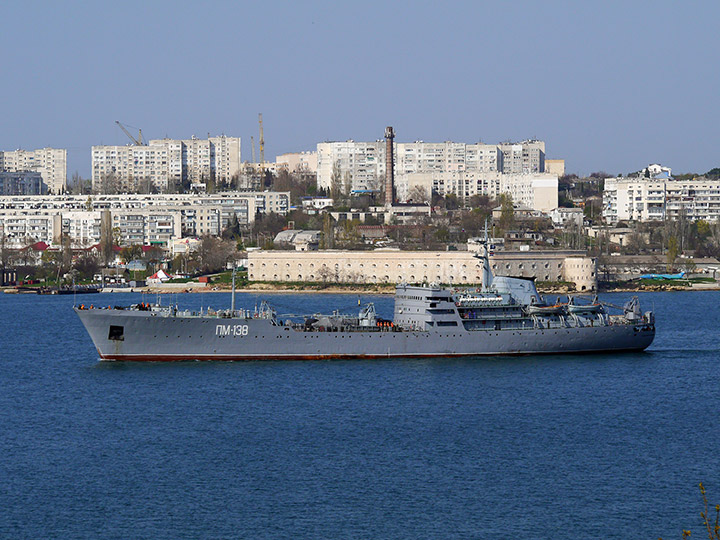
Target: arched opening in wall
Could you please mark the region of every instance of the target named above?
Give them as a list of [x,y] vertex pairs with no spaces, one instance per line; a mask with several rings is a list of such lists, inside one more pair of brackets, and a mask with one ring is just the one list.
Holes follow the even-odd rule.
[[285,279],[289,281],[290,279],[290,274],[286,274]]
[[389,275],[385,275],[383,279],[383,281],[388,282],[389,282]]
[[261,265],[262,268],[265,268],[266,266],[265,262],[264,264],[263,262]]
[[397,266],[398,269],[402,269],[402,263],[398,263]]
[[410,281],[414,281],[415,280],[415,276],[413,275],[410,276]]
[[544,281],[548,281],[549,279],[549,275],[546,274],[544,279],[546,280]]
[[302,274],[298,274],[297,279],[299,280],[297,281],[301,281],[303,280],[303,276]]
[[250,273],[249,275],[249,279],[254,280],[255,278],[254,273]]
[[581,287],[581,291],[585,291],[586,290],[586,286],[584,285],[582,286]]
[[276,274],[273,275],[273,280],[276,281],[277,281],[278,277],[278,275]]
[[273,268],[277,268],[278,266],[277,262],[276,264],[275,262],[273,265]]
[[310,263],[310,268],[314,268],[314,263]]
[[314,274],[310,274],[309,278],[311,281],[315,279],[315,275]]

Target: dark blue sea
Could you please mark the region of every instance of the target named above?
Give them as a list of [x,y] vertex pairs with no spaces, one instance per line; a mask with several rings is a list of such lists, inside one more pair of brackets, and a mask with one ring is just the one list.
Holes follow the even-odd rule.
[[[657,313],[657,338],[647,353],[503,358],[163,364],[100,363],[92,343],[72,311],[73,296],[0,295],[0,538],[147,539],[210,538],[474,538],[633,539],[680,538],[683,527],[701,537],[699,481],[705,483],[712,503],[720,502],[720,439],[719,292],[641,293],[642,306]],[[357,309],[357,295],[298,294],[266,296],[281,314]],[[176,297],[182,307],[229,307],[229,294],[187,294]],[[83,302],[107,305],[141,301],[140,294],[105,294],[81,297]],[[392,297],[361,296],[362,302],[374,301],[381,315],[392,314]],[[237,305],[252,308],[261,298],[243,293]],[[620,305],[630,294],[612,294],[602,298]]]

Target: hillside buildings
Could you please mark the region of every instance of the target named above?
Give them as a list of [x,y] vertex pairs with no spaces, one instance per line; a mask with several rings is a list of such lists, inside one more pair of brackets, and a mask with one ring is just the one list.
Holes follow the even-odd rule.
[[[496,197],[502,193],[510,193],[515,200],[534,208],[546,211],[557,207],[557,175],[545,173],[545,145],[543,141],[530,140],[519,143],[506,143],[495,145],[479,143],[471,144],[450,142],[438,143],[415,142],[411,143],[394,143],[394,180],[397,200],[418,202],[417,197],[428,200],[433,191],[441,195],[452,194],[463,200],[478,194]],[[386,172],[386,141],[364,142],[346,141],[321,143],[317,145],[317,187],[331,190],[334,182],[344,191],[366,192],[381,190]]]
[[219,235],[235,215],[240,225],[253,224],[257,213],[288,213],[290,192],[226,192],[213,195],[176,194],[172,195],[101,195],[89,196],[0,197],[0,234],[5,235],[5,240],[11,247],[23,247],[35,242],[58,243],[63,235],[69,237],[74,247],[85,247],[99,243],[104,236],[111,234],[116,245],[154,245],[166,247],[174,240],[187,236]]
[[185,140],[166,139],[150,140],[148,146],[92,146],[92,180],[93,190],[98,193],[128,192],[151,188],[161,192],[175,192],[179,185],[201,184],[212,181],[230,185],[237,180],[241,170],[241,138],[223,136],[203,140],[195,137]]
[[720,220],[720,180],[713,180],[702,177],[685,180],[672,179],[668,171],[655,166],[656,174],[650,176],[605,178],[603,197],[603,216],[609,224],[615,224],[620,221],[656,221],[668,219],[679,219],[715,221]]
[[5,151],[0,151],[0,172],[30,172],[39,173],[46,188],[47,192],[58,194],[65,192],[67,185],[67,149],[44,148],[30,151],[25,150]]

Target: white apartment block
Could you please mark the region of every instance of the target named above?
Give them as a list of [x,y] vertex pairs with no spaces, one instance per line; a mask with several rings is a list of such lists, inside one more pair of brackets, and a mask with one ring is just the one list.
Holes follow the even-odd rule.
[[673,180],[665,171],[652,178],[636,177],[606,178],[603,195],[603,216],[609,224],[614,224],[620,221],[653,221],[683,217],[690,220],[720,221],[720,180],[712,180],[701,177],[689,180]]
[[558,206],[558,177],[552,174],[544,173],[518,174],[507,174],[495,172],[463,171],[451,171],[453,172],[417,173],[402,175],[396,181],[398,198],[404,200],[418,187],[424,191],[427,198],[433,191],[443,196],[453,194],[460,199],[466,199],[475,195],[486,195],[494,199],[504,193],[511,195],[514,201],[530,208],[544,212],[548,212]]
[[[497,145],[479,143],[471,144],[450,142],[430,143],[419,141],[412,143],[394,143],[395,159],[395,185],[398,200],[406,200],[414,186],[422,186],[428,197],[433,189],[443,195],[452,193],[463,199],[476,194],[485,194],[493,198],[509,189],[511,193],[524,192],[520,200],[535,209],[535,194],[525,193],[535,180],[554,180],[557,189],[557,175],[543,176],[545,160],[545,142],[532,140],[519,143],[505,143]],[[330,189],[334,172],[339,175],[342,185],[349,176],[352,190],[378,190],[382,185],[385,173],[385,141],[379,140],[374,142],[357,142],[353,141],[321,143],[317,145],[317,180],[319,188]],[[539,195],[542,200],[542,209],[552,202]],[[543,182],[536,182],[538,189]]]
[[0,171],[14,172],[27,171],[39,172],[49,192],[56,194],[63,193],[67,187],[67,149],[44,148],[30,151],[22,150],[0,152]]
[[315,174],[317,171],[317,165],[318,161],[317,152],[297,152],[283,154],[276,157],[275,168],[276,171],[285,170],[292,172],[298,172],[311,174]]
[[218,194],[201,196],[188,194],[140,195],[34,196],[0,197],[0,228],[11,246],[22,247],[35,242],[58,243],[63,234],[69,236],[74,246],[85,247],[99,243],[103,232],[102,218],[106,216],[105,235],[110,228],[120,245],[140,244],[168,246],[171,241],[190,236],[219,235],[235,215],[242,226],[254,223],[256,214],[266,212],[285,213],[289,210],[290,192],[224,192]]
[[199,183],[206,182],[213,176],[218,183],[231,183],[241,172],[241,138],[223,136],[202,140],[194,137],[187,140],[176,140],[170,139],[150,140],[148,146],[92,146],[92,179],[94,192],[107,191],[107,183],[115,183],[118,190],[124,192],[135,190],[143,182],[149,182],[155,189],[164,192],[183,182],[190,183]]
[[381,188],[385,173],[385,142],[380,140],[373,142],[356,142],[351,140],[343,142],[334,142],[318,143],[317,148],[317,187],[330,190],[334,173],[339,174],[342,183],[349,176],[352,190],[375,190]]

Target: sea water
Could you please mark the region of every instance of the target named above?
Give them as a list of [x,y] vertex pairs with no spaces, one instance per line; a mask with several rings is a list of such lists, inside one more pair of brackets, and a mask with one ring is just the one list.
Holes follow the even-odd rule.
[[[73,311],[73,296],[0,295],[0,538],[554,538],[679,538],[684,527],[700,536],[702,500],[697,485],[705,483],[711,503],[720,502],[720,441],[719,292],[640,293],[642,307],[657,312],[657,339],[646,353],[495,358],[151,364],[99,362],[95,349]],[[254,308],[264,297],[282,314],[359,310],[358,303],[374,302],[381,317],[392,315],[392,297],[323,294],[265,295],[238,294],[237,308]],[[193,309],[230,307],[229,294],[189,294],[162,298]],[[137,294],[78,295],[77,302],[110,305],[152,300]],[[602,295],[604,300],[621,305],[631,294]]]

